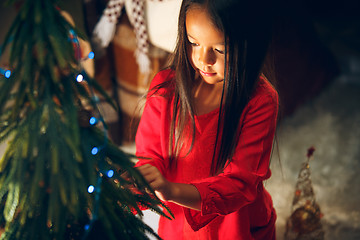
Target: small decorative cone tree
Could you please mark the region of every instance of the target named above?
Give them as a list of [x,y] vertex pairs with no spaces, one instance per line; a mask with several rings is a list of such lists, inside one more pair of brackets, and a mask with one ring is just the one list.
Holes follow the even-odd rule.
[[[0,82],[0,141],[7,142],[6,150],[0,160],[0,239],[42,240],[40,239],[147,239],[147,232],[158,237],[154,231],[135,214],[142,215],[139,206],[145,206],[160,214],[169,217],[160,207],[166,207],[161,204],[140,174],[134,168],[130,156],[119,150],[108,138],[106,125],[97,107],[98,97],[94,93],[112,102],[97,84],[95,80],[89,77],[81,66],[81,52],[78,35],[81,33],[65,19],[56,5],[57,0],[22,0],[16,17],[2,45],[0,55],[5,49],[9,49],[9,68],[11,72],[1,69]],[[15,0],[11,1],[7,4],[16,4]]]
[[288,218],[286,227],[285,238],[287,240],[324,240],[324,232],[322,228],[321,220],[322,214],[318,205],[315,200],[315,195],[312,186],[310,175],[310,171],[309,162],[313,155],[316,148],[312,147],[308,149],[307,160],[303,164],[301,168],[299,173],[294,197],[292,205],[292,215]]

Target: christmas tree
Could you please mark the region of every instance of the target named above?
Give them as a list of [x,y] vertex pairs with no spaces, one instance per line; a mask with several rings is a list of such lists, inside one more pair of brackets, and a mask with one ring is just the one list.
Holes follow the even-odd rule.
[[[155,232],[141,220],[141,211],[138,206],[145,206],[160,214],[170,217],[168,213],[163,212],[164,207],[142,177],[133,166],[130,156],[121,151],[108,139],[107,128],[98,108],[98,102],[100,97],[112,104],[112,101],[95,81],[82,69],[79,40],[86,37],[63,17],[56,0],[24,0],[19,2],[18,13],[0,49],[0,57],[5,50],[9,50],[9,67],[1,69],[0,82],[0,141],[7,143],[5,152],[0,160],[0,239],[147,239],[147,233],[157,236]],[[15,0],[6,3],[15,4]]]

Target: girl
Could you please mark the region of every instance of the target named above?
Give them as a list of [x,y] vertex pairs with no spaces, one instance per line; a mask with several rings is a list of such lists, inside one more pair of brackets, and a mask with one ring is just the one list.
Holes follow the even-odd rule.
[[255,0],[244,1],[236,0],[183,0],[179,17],[178,42],[170,67],[157,74],[152,82],[136,138],[137,156],[146,158],[139,161],[137,167],[161,200],[166,201],[174,216],[174,221],[160,217],[158,233],[164,240],[190,239],[275,239],[275,224],[276,216],[270,196],[263,186],[263,181],[270,177],[269,162],[276,125],[278,106],[277,92],[261,73],[271,36],[271,19],[265,17],[267,13],[266,1],[261,3]]

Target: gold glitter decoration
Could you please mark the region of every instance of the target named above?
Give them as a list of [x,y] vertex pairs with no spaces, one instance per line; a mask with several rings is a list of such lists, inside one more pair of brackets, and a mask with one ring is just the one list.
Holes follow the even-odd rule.
[[315,200],[315,195],[313,190],[310,176],[311,174],[310,169],[309,162],[316,148],[312,147],[308,149],[307,157],[307,161],[303,163],[299,173],[292,205],[292,212],[291,216],[287,219],[285,236],[285,240],[324,240],[324,232],[322,228],[321,220],[322,214],[319,206]]

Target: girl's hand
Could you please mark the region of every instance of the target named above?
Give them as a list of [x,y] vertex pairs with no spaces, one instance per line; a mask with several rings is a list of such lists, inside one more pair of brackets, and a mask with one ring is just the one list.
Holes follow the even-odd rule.
[[161,173],[157,168],[149,164],[146,164],[139,167],[137,167],[137,169],[143,176],[148,183],[155,192],[156,195],[159,199],[163,201],[167,201],[171,200],[171,197],[172,183],[167,180]]
[[149,164],[144,165],[137,168],[147,181],[151,187],[155,192],[156,196],[163,201],[170,201],[177,204],[182,206],[200,211],[201,207],[201,197],[196,187],[190,184],[178,183],[168,181],[161,173],[157,168]]

